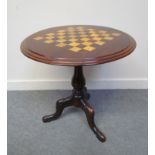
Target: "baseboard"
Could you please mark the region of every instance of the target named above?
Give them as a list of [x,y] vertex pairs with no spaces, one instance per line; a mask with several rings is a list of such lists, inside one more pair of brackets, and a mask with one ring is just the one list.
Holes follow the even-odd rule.
[[[8,90],[59,90],[57,89],[63,90],[67,89],[72,89],[71,85],[69,80],[34,80],[36,81],[28,80],[8,80],[7,86],[8,84]],[[101,80],[88,80],[87,83],[87,88],[90,89],[147,89],[148,87],[148,83],[147,79],[103,79]]]

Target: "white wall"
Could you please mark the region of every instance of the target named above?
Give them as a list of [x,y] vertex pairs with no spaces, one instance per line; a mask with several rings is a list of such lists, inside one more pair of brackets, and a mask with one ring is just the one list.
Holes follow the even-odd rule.
[[137,42],[137,47],[134,53],[123,59],[114,62],[96,66],[85,67],[84,71],[87,78],[87,87],[93,89],[111,89],[120,88],[124,89],[133,88],[137,89],[142,88],[147,88],[147,0],[82,0],[12,0],[8,0],[8,90],[35,89],[66,89],[71,88],[70,83],[71,76],[74,68],[57,66],[52,66],[36,62],[25,57],[21,53],[19,49],[21,41],[29,35],[39,30],[44,29],[49,27],[72,24],[87,24],[108,26],[116,28],[131,34]]

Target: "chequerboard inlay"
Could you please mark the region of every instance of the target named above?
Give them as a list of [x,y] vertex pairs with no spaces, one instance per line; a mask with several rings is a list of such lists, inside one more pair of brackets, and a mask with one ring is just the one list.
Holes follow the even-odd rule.
[[68,51],[77,52],[85,51],[86,52],[91,52],[95,50],[97,46],[103,46],[108,42],[113,40],[121,35],[121,33],[115,32],[109,32],[105,30],[101,30],[93,28],[88,28],[81,26],[75,26],[73,27],[71,26],[69,27],[55,31],[50,32],[42,35],[36,36],[33,39],[40,42],[54,46],[58,47],[59,48],[67,47],[68,49]]

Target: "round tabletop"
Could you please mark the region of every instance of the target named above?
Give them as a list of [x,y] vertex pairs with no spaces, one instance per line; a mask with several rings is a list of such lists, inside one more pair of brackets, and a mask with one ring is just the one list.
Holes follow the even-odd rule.
[[37,61],[50,64],[69,66],[79,66],[90,65],[101,64],[116,60],[124,57],[130,54],[136,47],[136,43],[134,39],[129,35],[121,31],[111,28],[99,26],[85,25],[72,25],[68,26],[55,27],[43,30],[33,34],[24,40],[21,45],[21,50],[25,56]]

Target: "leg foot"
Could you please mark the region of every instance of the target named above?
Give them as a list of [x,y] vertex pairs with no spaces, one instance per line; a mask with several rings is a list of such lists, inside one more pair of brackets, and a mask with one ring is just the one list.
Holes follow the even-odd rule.
[[73,105],[72,101],[72,97],[66,97],[68,98],[61,99],[56,102],[56,112],[54,114],[48,115],[47,115],[42,118],[43,122],[48,122],[58,119],[62,113],[65,107],[72,106]]
[[81,107],[85,113],[87,118],[88,123],[91,129],[95,134],[98,139],[102,142],[104,142],[106,139],[105,135],[96,127],[94,119],[94,111],[90,104],[84,99],[82,99],[81,102]]

